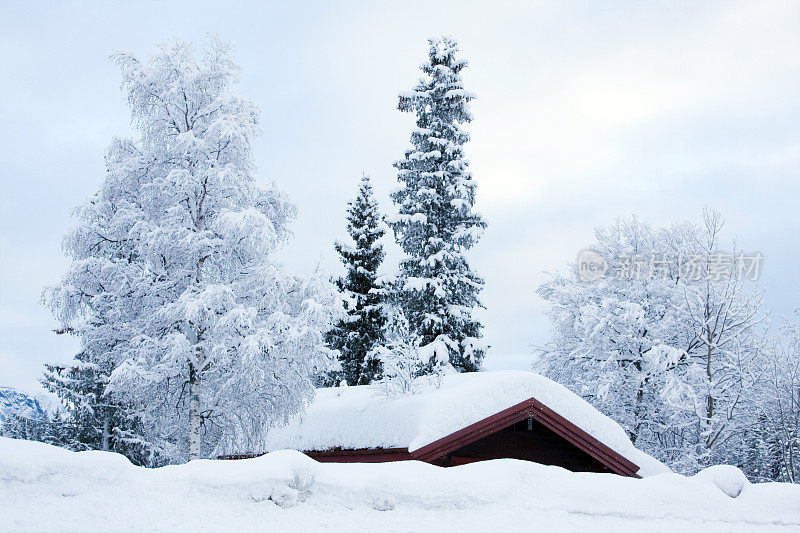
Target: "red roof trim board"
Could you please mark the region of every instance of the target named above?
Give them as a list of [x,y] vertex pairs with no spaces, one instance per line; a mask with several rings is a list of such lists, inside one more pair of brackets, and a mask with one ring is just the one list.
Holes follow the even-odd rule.
[[[531,398],[470,425],[411,452],[406,448],[339,449],[329,450],[308,450],[304,452],[314,459],[323,462],[383,462],[409,460],[434,461],[460,448],[527,418],[532,418],[580,449],[617,474],[630,477],[640,477],[637,473],[640,467],[613,450],[568,420],[534,398]],[[263,454],[219,456],[220,459],[239,459],[258,456]]]
[[466,427],[449,435],[415,450],[412,454],[416,459],[428,461],[441,457],[455,450],[529,417],[528,408],[533,400],[529,399]]
[[532,413],[533,418],[539,421],[544,425],[593,457],[605,465],[615,473],[631,477],[640,477],[637,473],[639,466],[607,446],[540,402],[533,400],[534,406]]
[[638,465],[625,458],[534,398],[529,399],[420,448],[411,453],[413,458],[424,461],[431,461],[454,451],[483,437],[529,417],[536,420],[597,460],[617,474],[632,477],[639,477],[636,473],[639,469]]

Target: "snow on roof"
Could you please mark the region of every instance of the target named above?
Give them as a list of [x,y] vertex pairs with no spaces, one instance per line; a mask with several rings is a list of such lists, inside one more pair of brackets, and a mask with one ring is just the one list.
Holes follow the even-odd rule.
[[326,388],[317,389],[315,398],[302,417],[269,432],[266,443],[266,451],[284,449],[311,450],[381,448],[407,448],[411,452],[461,429],[533,397],[618,453],[639,466],[638,475],[645,476],[670,471],[665,465],[634,447],[621,427],[581,398],[557,383],[536,373],[524,371],[495,371],[445,375],[438,387],[429,386],[418,394],[387,397],[380,385]]

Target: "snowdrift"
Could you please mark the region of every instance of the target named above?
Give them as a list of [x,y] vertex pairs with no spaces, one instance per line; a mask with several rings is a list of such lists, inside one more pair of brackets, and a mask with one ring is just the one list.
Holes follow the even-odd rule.
[[619,425],[566,388],[539,374],[525,371],[494,371],[490,372],[460,373],[444,376],[438,387],[426,387],[417,394],[389,398],[382,394],[381,385],[371,385],[317,389],[315,399],[303,415],[285,426],[272,430],[267,438],[266,451],[285,449],[310,450],[376,448],[407,448],[412,452],[443,437],[533,397],[641,468],[638,473],[642,477],[670,471],[667,467],[652,457],[635,448]]
[[521,524],[535,525],[541,531],[797,531],[800,526],[800,486],[775,483],[753,485],[742,481],[736,468],[715,468],[693,478],[667,473],[638,480],[610,474],[572,473],[562,469],[517,460],[494,460],[445,469],[415,461],[378,464],[350,464],[318,463],[297,451],[276,451],[255,459],[236,461],[197,461],[184,465],[149,470],[131,465],[122,455],[100,452],[71,452],[39,443],[0,438],[0,531],[480,531],[519,530]]

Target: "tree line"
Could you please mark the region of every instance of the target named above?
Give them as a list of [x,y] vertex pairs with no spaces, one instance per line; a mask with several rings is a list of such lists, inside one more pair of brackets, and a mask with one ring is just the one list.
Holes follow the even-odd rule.
[[569,387],[622,425],[635,445],[682,473],[690,474],[712,464],[735,464],[754,481],[775,480],[797,482],[800,468],[800,327],[787,317],[773,325],[763,299],[764,294],[753,281],[757,277],[760,255],[735,248],[735,240],[727,251],[721,240],[723,220],[720,214],[706,209],[701,224],[681,223],[658,229],[636,217],[597,229],[592,251],[607,260],[608,271],[600,278],[587,283],[578,263],[570,273],[554,275],[537,290],[550,305],[551,339],[538,349],[534,369]]
[[[355,385],[398,378],[398,345],[382,342],[386,333],[405,323],[404,340],[414,347],[412,365],[400,364],[414,376],[447,370],[470,371],[481,367],[481,325],[470,317],[483,281],[470,270],[465,254],[478,239],[485,224],[473,210],[475,186],[461,147],[470,139],[460,125],[471,120],[468,103],[473,96],[464,90],[460,72],[466,65],[453,38],[430,39],[428,56],[419,83],[399,98],[398,108],[417,117],[409,148],[397,163],[399,188],[391,195],[399,214],[388,222],[379,212],[366,176],[348,213],[348,229],[354,245],[337,243],[335,247],[347,268],[347,275],[334,283],[320,270],[307,277],[288,271],[274,258],[287,237],[297,209],[273,183],[264,188],[256,181],[250,143],[260,127],[256,104],[230,91],[238,73],[229,44],[213,37],[198,60],[188,43],[174,41],[160,45],[158,53],[145,61],[130,53],[115,53],[138,138],[114,138],[106,154],[106,175],[99,191],[77,208],[78,226],[65,236],[64,247],[72,262],[61,283],[44,291],[43,299],[61,323],[61,330],[80,338],[81,352],[70,365],[48,365],[42,383],[62,400],[63,412],[39,425],[27,421],[5,428],[6,434],[43,440],[75,449],[93,448],[121,452],[138,464],[155,465],[258,449],[267,430],[302,411],[318,383]],[[380,241],[387,222],[407,256],[392,279],[377,279],[384,253]]]

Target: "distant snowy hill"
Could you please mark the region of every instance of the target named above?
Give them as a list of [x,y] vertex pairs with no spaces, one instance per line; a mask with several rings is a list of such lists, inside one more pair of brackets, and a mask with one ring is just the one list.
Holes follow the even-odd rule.
[[24,393],[8,387],[0,387],[0,424],[10,415],[13,414],[27,418],[34,419],[41,419],[45,417],[45,412],[38,400]]

